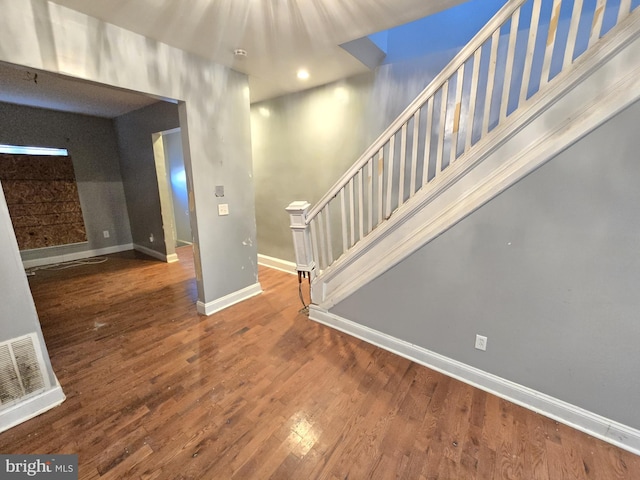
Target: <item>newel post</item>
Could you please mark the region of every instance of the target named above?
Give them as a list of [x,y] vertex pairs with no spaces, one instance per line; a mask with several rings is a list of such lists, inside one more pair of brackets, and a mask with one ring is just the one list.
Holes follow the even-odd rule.
[[296,257],[296,268],[298,272],[314,272],[315,268],[315,263],[313,259],[313,255],[311,242],[310,227],[306,222],[306,215],[311,205],[305,201],[294,201],[286,209],[290,216],[290,226],[293,237],[294,249]]

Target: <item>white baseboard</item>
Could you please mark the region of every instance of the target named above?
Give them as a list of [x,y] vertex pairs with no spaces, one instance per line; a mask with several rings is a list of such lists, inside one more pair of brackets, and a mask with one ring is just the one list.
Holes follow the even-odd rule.
[[[170,263],[178,261],[177,254],[167,255],[144,246],[137,244],[133,244],[133,249],[147,255],[162,261],[165,262]],[[173,258],[175,255],[175,261]]]
[[624,425],[558,399],[441,355],[426,349],[340,317],[312,304],[309,310],[309,319],[336,329],[432,369],[536,412],[640,456],[640,430]]
[[119,245],[109,247],[101,248],[66,254],[59,255],[36,259],[27,260],[23,260],[23,265],[25,269],[41,266],[54,264],[78,260],[125,251],[132,250],[134,247],[132,243]]
[[288,273],[296,274],[296,263],[265,255],[258,254],[258,264],[264,266],[278,270]]
[[39,415],[61,404],[66,398],[61,387],[58,383],[57,385],[37,395],[28,398],[9,407],[5,410],[0,410],[0,433],[1,433],[15,426]]
[[175,253],[174,253],[166,256],[166,262],[169,263],[174,263],[179,261],[178,255]]
[[262,293],[260,283],[256,283],[247,287],[210,302],[204,303],[200,301],[197,302],[197,309],[198,313],[209,316],[233,305],[252,297]]

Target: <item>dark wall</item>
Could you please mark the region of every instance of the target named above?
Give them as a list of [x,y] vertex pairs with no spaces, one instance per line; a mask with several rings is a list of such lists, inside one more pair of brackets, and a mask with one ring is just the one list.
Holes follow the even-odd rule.
[[[134,244],[140,245],[167,254],[164,238],[160,199],[153,147],[152,134],[179,127],[178,106],[172,103],[159,102],[152,105],[121,116],[115,119],[121,162],[121,168],[129,215],[131,222],[131,231]],[[150,242],[150,235],[154,236],[154,241]]]

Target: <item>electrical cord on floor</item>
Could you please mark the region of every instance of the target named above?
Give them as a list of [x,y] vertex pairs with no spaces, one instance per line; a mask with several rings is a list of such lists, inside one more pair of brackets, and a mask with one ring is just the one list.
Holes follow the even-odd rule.
[[309,314],[309,305],[305,303],[302,291],[302,278],[308,278],[309,284],[309,297],[311,297],[311,273],[304,271],[298,271],[299,293],[299,297],[303,306],[303,308],[299,310],[299,313],[302,313],[308,316]]
[[90,259],[76,260],[34,267],[25,270],[27,276],[31,276],[35,275],[35,272],[39,270],[63,270],[87,265],[91,265],[103,263],[109,259],[106,257],[95,257]]

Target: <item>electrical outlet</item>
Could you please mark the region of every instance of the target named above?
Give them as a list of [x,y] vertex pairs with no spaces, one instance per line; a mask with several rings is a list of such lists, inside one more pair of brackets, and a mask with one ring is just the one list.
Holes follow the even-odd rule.
[[103,233],[104,238],[109,238],[110,236],[110,232],[108,230],[104,230]]
[[487,345],[487,337],[485,336],[480,335],[476,335],[475,346],[475,348],[479,350],[486,351]]
[[219,204],[218,206],[218,210],[219,216],[222,216],[229,215],[229,208],[228,204]]

